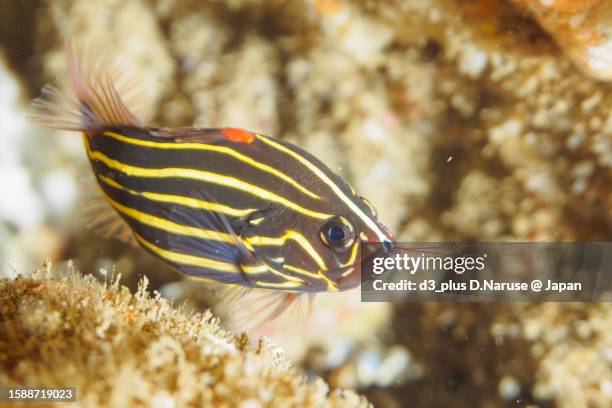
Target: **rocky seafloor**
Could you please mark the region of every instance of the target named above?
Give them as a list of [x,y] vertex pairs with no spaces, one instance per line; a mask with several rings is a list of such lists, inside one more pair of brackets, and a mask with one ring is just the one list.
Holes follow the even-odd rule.
[[[9,277],[34,269],[47,257],[59,259],[77,258],[82,270],[115,269],[134,290],[143,273],[162,294],[201,311],[216,302],[202,286],[188,281],[139,251],[88,232],[73,214],[82,176],[89,172],[78,136],[39,129],[25,121],[25,106],[44,84],[65,70],[62,39],[114,49],[140,77],[147,92],[138,110],[153,125],[237,126],[285,138],[305,147],[341,174],[377,207],[380,217],[401,241],[612,241],[612,59],[612,7],[605,1],[397,0],[312,0],[308,1],[252,0],[203,1],[189,0],[43,0],[3,3],[0,7],[0,132],[4,147],[0,151],[0,271]],[[296,330],[287,319],[274,322],[263,330],[307,372],[321,375],[333,386],[355,388],[377,406],[609,406],[612,402],[612,306],[606,303],[392,304],[360,304],[358,294],[321,296],[312,319]]]

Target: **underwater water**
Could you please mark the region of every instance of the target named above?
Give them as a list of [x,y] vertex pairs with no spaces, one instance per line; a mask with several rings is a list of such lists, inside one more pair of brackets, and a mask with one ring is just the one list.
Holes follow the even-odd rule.
[[[349,183],[377,209],[378,217],[400,242],[612,242],[612,4],[598,1],[408,0],[179,0],[3,0],[0,4],[0,232],[0,309],[13,302],[0,316],[24,309],[41,318],[24,321],[22,336],[62,336],[50,328],[60,312],[48,309],[70,301],[71,295],[26,304],[28,284],[7,290],[15,276],[38,269],[47,258],[60,270],[72,259],[81,273],[105,281],[120,274],[120,283],[135,293],[143,276],[148,279],[147,293],[157,292],[189,311],[203,312],[212,307],[226,328],[230,321],[226,299],[205,283],[190,280],[141,249],[87,228],[78,211],[93,179],[81,137],[71,132],[45,129],[28,121],[29,104],[42,87],[67,71],[64,42],[113,52],[138,79],[143,92],[132,109],[152,127],[236,127],[280,138],[306,149]],[[305,375],[314,384],[319,376],[333,389],[349,389],[346,399],[320,388],[303,390],[297,381],[280,379],[263,393],[246,357],[228,362],[247,367],[227,377],[247,391],[243,394],[212,389],[213,400],[197,399],[184,392],[194,384],[181,380],[215,370],[186,351],[181,358],[159,351],[181,348],[168,339],[131,363],[130,353],[160,338],[188,339],[188,322],[180,320],[184,333],[165,332],[172,320],[145,335],[129,337],[122,363],[104,368],[105,376],[83,390],[83,406],[196,406],[214,402],[220,406],[348,406],[372,404],[376,407],[607,407],[612,405],[612,307],[610,303],[516,302],[470,303],[440,302],[361,302],[358,290],[317,294],[310,319],[295,309],[249,333],[253,345],[262,334],[282,350],[297,376]],[[62,362],[57,344],[35,354],[12,350],[8,323],[0,327],[0,385],[58,385],[45,361]],[[95,341],[128,329],[130,324],[114,324],[112,306],[91,310],[91,316],[108,316],[81,341],[93,349]],[[117,316],[156,308],[140,298],[130,310],[128,294],[117,295]],[[85,352],[66,359],[75,367],[92,367]],[[176,361],[189,361],[170,374],[159,368]],[[111,347],[121,347],[120,335]]]

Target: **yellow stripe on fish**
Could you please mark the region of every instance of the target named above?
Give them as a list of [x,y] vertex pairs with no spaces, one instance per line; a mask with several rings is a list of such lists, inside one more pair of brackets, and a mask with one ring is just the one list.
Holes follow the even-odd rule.
[[237,265],[232,263],[213,260],[203,257],[177,253],[159,247],[148,241],[136,233],[135,235],[136,240],[147,249],[164,259],[173,263],[197,266],[216,270],[226,272],[241,273]]
[[246,238],[245,241],[254,246],[283,246],[287,240],[292,240],[299,244],[299,245],[316,263],[320,270],[324,270],[327,269],[325,263],[317,251],[313,247],[312,245],[303,235],[296,231],[288,230],[285,234],[279,237],[255,236]]
[[310,217],[322,220],[329,218],[332,215],[310,210],[275,194],[269,191],[235,178],[225,176],[215,173],[184,168],[163,168],[157,169],[137,167],[125,164],[110,158],[98,151],[92,151],[87,142],[87,154],[90,160],[95,161],[100,161],[110,168],[117,170],[127,175],[131,176],[151,178],[189,178],[220,185],[231,188],[237,189],[260,198],[280,204],[290,209]]
[[355,204],[354,200],[351,199],[339,188],[338,183],[334,183],[322,170],[303,156],[277,142],[274,141],[269,137],[257,134],[257,138],[261,140],[265,143],[282,152],[289,155],[305,166],[333,191],[338,198],[374,232],[381,242],[387,240],[388,236],[378,224],[361,209]]
[[316,199],[321,199],[318,195],[310,191],[301,185],[296,181],[282,172],[268,165],[259,162],[230,148],[223,146],[210,145],[201,143],[195,143],[183,142],[179,143],[165,142],[160,142],[130,138],[114,132],[104,132],[104,135],[124,143],[134,144],[140,146],[159,149],[196,150],[200,150],[211,151],[230,156],[247,164],[253,167],[269,173],[290,184],[300,191],[309,196]]
[[199,228],[186,226],[175,223],[166,219],[142,212],[132,208],[122,205],[108,196],[106,198],[111,205],[119,212],[143,224],[175,234],[191,236],[206,240],[222,241],[232,244],[236,243],[237,240],[235,236],[222,232],[211,230],[206,230]]
[[99,178],[102,182],[110,186],[127,192],[132,195],[145,197],[147,199],[159,202],[166,203],[178,204],[202,210],[212,211],[237,217],[244,217],[256,211],[256,209],[236,209],[228,206],[183,196],[156,193],[150,192],[141,192],[130,189],[120,184],[116,181],[108,177],[100,175]]

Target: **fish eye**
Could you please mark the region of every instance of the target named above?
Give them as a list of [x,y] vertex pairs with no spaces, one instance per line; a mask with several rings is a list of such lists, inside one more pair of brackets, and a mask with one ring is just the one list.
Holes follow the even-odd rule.
[[335,216],[326,220],[321,227],[320,234],[322,241],[329,247],[339,252],[341,252],[349,248],[353,243],[355,239],[355,233],[353,225],[348,220],[343,217]]
[[366,207],[368,207],[374,218],[374,219],[378,219],[378,213],[376,209],[371,203],[369,200],[362,196],[359,196],[359,197],[362,201]]

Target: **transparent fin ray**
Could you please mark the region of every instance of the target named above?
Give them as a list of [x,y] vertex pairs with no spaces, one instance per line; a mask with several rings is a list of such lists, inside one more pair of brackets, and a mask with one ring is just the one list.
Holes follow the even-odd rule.
[[98,54],[93,51],[84,52],[81,48],[76,50],[69,44],[65,44],[68,67],[68,76],[60,77],[55,85],[45,85],[40,96],[32,101],[32,113],[28,118],[33,122],[44,127],[58,129],[89,132],[103,126],[121,125],[143,127],[143,122],[128,108],[128,104],[134,103],[138,95],[138,81],[135,76],[128,73],[127,69],[119,64],[118,59],[113,58],[112,54]]
[[81,180],[82,194],[79,199],[78,214],[83,221],[86,228],[90,229],[95,233],[105,238],[114,238],[135,247],[139,246],[133,235],[132,231],[129,226],[110,205],[99,191],[99,187],[89,180]]
[[[291,315],[292,319],[298,321],[311,319],[312,313],[312,306],[315,293],[306,295],[298,293],[266,289],[243,287],[236,285],[223,285],[217,289],[217,293],[228,313],[228,321],[231,328],[236,331],[258,331],[266,324],[277,319],[283,315]],[[303,301],[307,301],[306,308],[303,307]]]
[[189,142],[214,144],[217,143],[226,142],[227,138],[221,133],[221,129],[217,128],[208,128],[186,127],[179,127],[177,128],[163,128],[150,130],[150,132],[153,136],[170,138],[175,140],[176,142],[181,143]]

